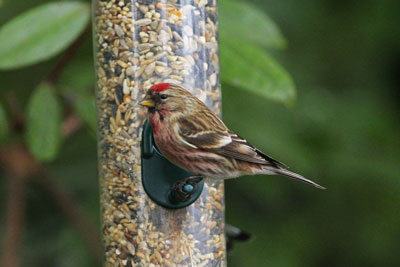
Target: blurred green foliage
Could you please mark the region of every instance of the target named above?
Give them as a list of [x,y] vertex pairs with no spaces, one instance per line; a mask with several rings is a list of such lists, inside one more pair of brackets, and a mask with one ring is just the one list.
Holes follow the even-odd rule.
[[0,31],[0,38],[2,41],[0,44],[0,69],[5,70],[22,67],[48,59],[67,47],[82,31],[88,23],[89,19],[89,5],[84,3],[76,2],[62,2],[58,3],[48,3],[23,13],[13,19],[2,27]]
[[54,159],[58,150],[58,148],[61,142],[61,108],[58,100],[55,94],[55,87],[44,84],[40,84],[38,88],[35,89],[30,99],[27,107],[26,128],[26,140],[31,152],[38,161],[48,161]]
[[0,141],[7,137],[9,129],[7,117],[3,106],[1,104],[0,107]]
[[[282,177],[247,177],[226,182],[226,221],[255,234],[256,238],[249,243],[237,244],[234,252],[229,255],[229,266],[396,266],[400,259],[397,253],[400,236],[400,187],[398,165],[400,158],[399,93],[400,43],[399,12],[400,4],[396,1],[351,1],[317,0],[295,1],[253,0],[251,4],[243,1],[220,0],[220,40],[224,120],[228,126],[270,155],[288,164],[292,169],[327,187],[325,192]],[[62,1],[28,0],[12,1],[5,0],[0,3],[0,80],[0,155],[9,145],[26,144],[37,160],[53,160],[44,165],[47,175],[79,204],[89,216],[97,233],[100,228],[96,160],[95,117],[93,99],[94,80],[91,35],[86,32],[73,56],[59,73],[54,74],[66,48],[72,44],[87,25],[89,13],[88,3],[66,3]],[[27,204],[20,257],[22,266],[98,266],[84,236],[77,232],[49,193],[41,185],[29,183],[26,194]],[[22,45],[11,43],[13,34],[28,36],[34,32],[25,27],[10,31],[22,16],[36,16],[42,20],[31,20],[38,25],[45,20],[47,29],[58,29],[56,39],[53,31],[45,30]],[[40,9],[56,3],[76,7],[64,17],[75,21],[67,27],[56,28],[64,14],[56,17],[50,12],[39,13]],[[7,167],[2,165],[0,185],[0,231],[5,228],[7,197]],[[75,131],[64,138],[61,127],[77,121]],[[38,52],[35,48],[52,45],[56,42],[60,45]],[[297,94],[291,77],[280,64],[284,65],[296,82]]]

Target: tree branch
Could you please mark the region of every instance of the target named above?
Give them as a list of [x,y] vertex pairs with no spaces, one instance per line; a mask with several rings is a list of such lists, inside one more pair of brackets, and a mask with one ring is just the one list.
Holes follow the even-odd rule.
[[54,181],[55,179],[48,177],[43,171],[41,176],[37,176],[33,181],[37,183],[48,192],[50,196],[54,199],[56,205],[60,207],[62,212],[71,225],[77,230],[84,240],[88,245],[89,249],[94,256],[98,264],[101,265],[102,255],[101,246],[101,242],[99,234],[90,219],[87,215],[85,211],[73,198],[70,194]]
[[68,64],[81,46],[84,42],[87,37],[89,32],[90,32],[90,24],[88,24],[88,25],[84,31],[68,48],[64,53],[59,61],[55,66],[51,72],[49,74],[45,80],[49,83],[51,84],[55,84],[55,83],[64,69]]
[[14,267],[18,266],[18,258],[20,247],[20,239],[24,217],[25,209],[25,193],[24,188],[28,179],[35,182],[47,191],[50,196],[54,199],[56,205],[60,207],[62,212],[68,221],[79,233],[82,238],[87,244],[98,264],[100,267],[102,259],[101,242],[99,233],[81,205],[75,201],[71,195],[61,186],[56,183],[54,178],[47,175],[45,167],[35,161],[26,148],[21,145],[12,145],[0,151],[0,161],[9,175],[9,195],[7,212],[6,233],[3,243],[3,253],[0,266],[10,267]]
[[0,262],[0,266],[9,267],[17,267],[19,264],[19,255],[21,236],[23,229],[26,205],[25,193],[26,181],[31,174],[38,171],[38,165],[33,164],[33,159],[23,146],[14,146],[2,150],[0,154],[0,162],[8,168],[5,169],[8,186],[8,196],[6,213],[5,236],[4,234],[2,256]]

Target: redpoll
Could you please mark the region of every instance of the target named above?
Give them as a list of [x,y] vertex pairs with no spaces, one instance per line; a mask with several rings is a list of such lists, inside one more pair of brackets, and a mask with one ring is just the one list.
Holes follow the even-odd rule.
[[206,177],[218,179],[233,178],[244,175],[266,175],[281,174],[307,183],[321,189],[325,188],[304,177],[288,170],[286,165],[268,156],[226,127],[224,123],[202,102],[182,87],[174,84],[166,83],[161,83],[153,86],[149,89],[144,99],[140,104],[148,108],[149,114],[149,120],[153,128],[154,140],[159,150],[168,160],[197,177]]

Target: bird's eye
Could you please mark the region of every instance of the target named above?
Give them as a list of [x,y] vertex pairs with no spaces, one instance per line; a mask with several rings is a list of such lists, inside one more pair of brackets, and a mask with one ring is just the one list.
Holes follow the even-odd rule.
[[159,97],[161,97],[161,99],[166,99],[168,96],[169,95],[163,94]]

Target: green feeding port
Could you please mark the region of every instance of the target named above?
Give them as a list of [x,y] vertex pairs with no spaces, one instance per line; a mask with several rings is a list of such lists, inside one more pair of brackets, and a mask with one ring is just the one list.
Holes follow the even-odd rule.
[[143,127],[141,148],[142,146],[142,182],[145,190],[148,195],[153,201],[162,206],[169,209],[178,209],[186,207],[193,203],[201,194],[204,185],[204,181],[200,181],[194,185],[189,183],[183,185],[182,191],[190,196],[184,200],[180,199],[174,187],[178,183],[193,175],[173,164],[161,154],[154,143],[152,127],[148,120],[146,121]]

